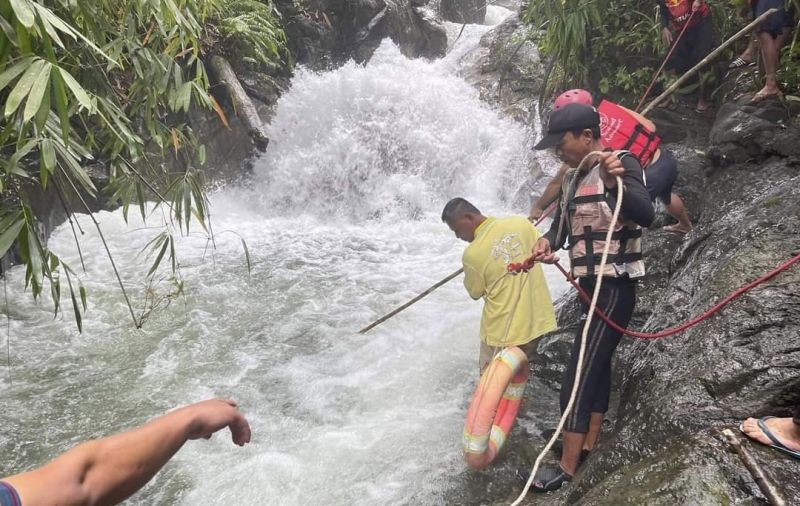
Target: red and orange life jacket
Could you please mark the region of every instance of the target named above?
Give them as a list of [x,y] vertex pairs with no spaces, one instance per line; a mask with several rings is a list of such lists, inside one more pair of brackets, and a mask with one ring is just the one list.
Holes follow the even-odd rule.
[[660,137],[640,123],[636,118],[623,108],[611,102],[603,100],[597,108],[600,118],[600,125],[601,139],[604,145],[615,150],[622,150],[631,152],[639,161],[642,167],[646,167],[652,158],[660,143]]
[[703,2],[703,4],[698,10],[696,14],[692,17],[692,6],[695,0],[665,0],[665,4],[668,10],[673,29],[677,31],[682,29],[689,19],[689,28],[699,23],[703,18],[707,16],[710,10],[707,3]]

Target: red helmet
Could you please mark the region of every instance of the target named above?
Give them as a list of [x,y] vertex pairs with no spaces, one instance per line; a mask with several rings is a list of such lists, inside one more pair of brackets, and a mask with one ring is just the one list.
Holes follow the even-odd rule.
[[593,105],[593,98],[589,91],[581,89],[572,89],[564,92],[556,98],[551,109],[554,111],[571,103],[578,103],[586,105]]

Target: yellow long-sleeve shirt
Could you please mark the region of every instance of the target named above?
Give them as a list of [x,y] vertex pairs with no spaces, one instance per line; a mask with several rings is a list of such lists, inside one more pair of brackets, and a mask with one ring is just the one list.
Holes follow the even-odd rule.
[[[540,236],[539,232],[526,218],[518,217],[497,218],[489,217],[477,227],[474,239],[465,250],[462,258],[465,275],[464,284],[470,296],[476,300],[483,297],[485,301],[481,320],[480,337],[488,346],[505,346],[522,345],[557,328],[554,311],[547,285],[540,265],[536,265],[526,274],[504,276],[509,263],[518,263],[530,256],[533,246]],[[509,317],[519,294],[519,300],[513,315],[507,336],[503,336]]]

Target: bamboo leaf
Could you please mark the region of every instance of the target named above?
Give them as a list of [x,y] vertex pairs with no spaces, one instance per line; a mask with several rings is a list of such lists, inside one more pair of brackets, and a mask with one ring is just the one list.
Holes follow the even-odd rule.
[[212,95],[208,94],[210,99],[213,107],[220,120],[226,128],[231,129],[227,118],[224,112],[219,104]]
[[240,238],[244,250],[246,263],[248,274],[251,274],[251,259],[248,246],[247,245],[246,241],[242,238]]
[[0,90],[4,89],[8,84],[27,69],[35,58],[33,57],[27,57],[20,60],[0,74]]
[[37,114],[42,104],[45,93],[48,89],[51,67],[50,62],[45,62],[39,74],[36,78],[31,88],[23,114],[23,121],[28,122]]
[[65,83],[79,102],[84,107],[90,112],[94,112],[95,108],[89,95],[86,91],[69,72],[60,67],[58,68]]
[[32,28],[35,21],[35,14],[33,8],[34,7],[29,0],[10,0],[10,3],[19,22],[26,28]]
[[25,222],[21,211],[15,215],[12,224],[6,227],[0,236],[0,257],[4,256],[17,238]]
[[62,75],[59,68],[55,66],[53,73],[53,94],[55,98],[57,112],[58,112],[62,137],[63,142],[68,145],[70,128],[69,121],[69,110],[65,85]]
[[29,93],[37,77],[41,71],[45,61],[37,58],[27,69],[10,93],[7,100],[5,110],[5,117],[8,118],[18,109],[24,99]]
[[152,265],[146,276],[148,277],[152,275],[156,270],[160,264],[161,261],[165,253],[166,253],[169,242],[169,240],[164,240],[163,244],[160,251]]

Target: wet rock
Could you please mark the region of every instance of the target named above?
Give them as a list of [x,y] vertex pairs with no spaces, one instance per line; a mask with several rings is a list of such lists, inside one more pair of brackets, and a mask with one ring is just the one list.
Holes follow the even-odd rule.
[[[721,107],[709,135],[711,142],[721,146],[734,145],[744,149],[745,153],[751,157],[762,159],[772,155],[779,155],[785,157],[800,156],[800,130],[791,119],[797,115],[776,100],[766,100],[758,104],[751,104],[746,98],[736,102],[726,103]],[[732,160],[743,161],[740,156],[733,155]]]
[[395,3],[382,0],[359,0],[352,2],[340,0],[315,0],[300,8],[288,0],[283,0],[276,5],[286,20],[286,32],[290,47],[298,62],[316,70],[328,70],[351,59],[361,62],[368,61],[383,39],[388,37],[398,46],[403,54],[411,58],[421,57],[434,58],[444,55],[447,44],[446,32],[433,11],[427,4],[427,0],[403,0]]
[[481,98],[500,109],[506,114],[524,123],[535,124],[539,120],[535,112],[538,106],[539,91],[543,80],[543,63],[540,58],[531,29],[520,22],[515,14],[484,35],[475,53],[466,56],[474,59],[475,63],[465,68],[462,73],[465,79],[480,90]]
[[440,14],[443,20],[459,23],[465,23],[480,24],[484,23],[486,12],[487,4],[486,0],[441,0],[440,7]]

